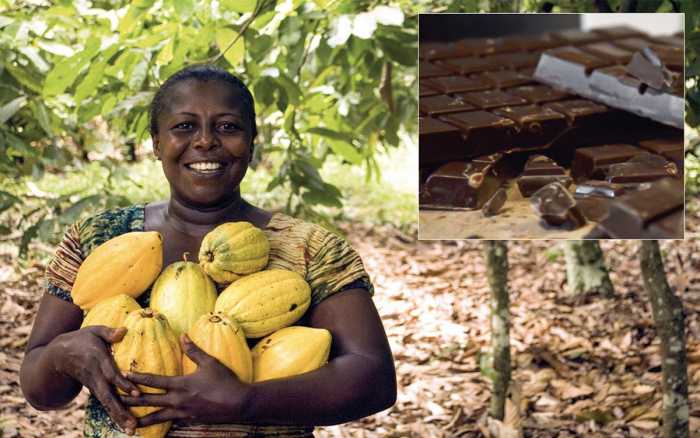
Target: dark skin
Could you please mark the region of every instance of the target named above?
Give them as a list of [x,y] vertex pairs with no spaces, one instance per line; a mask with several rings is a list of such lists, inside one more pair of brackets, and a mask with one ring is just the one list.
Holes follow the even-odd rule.
[[[225,366],[198,348],[183,335],[181,341],[183,350],[198,366],[197,372],[186,376],[170,377],[133,373],[122,377],[109,352],[109,344],[121,340],[126,328],[114,330],[103,326],[79,329],[83,313],[77,306],[47,294],[43,297],[30,337],[21,372],[21,386],[27,400],[39,410],[58,409],[70,402],[85,385],[98,398],[114,421],[130,434],[136,428],[170,420],[183,422],[324,425],[336,424],[360,418],[390,407],[396,399],[395,371],[387,339],[377,311],[365,289],[349,289],[328,298],[309,310],[301,323],[329,330],[334,338],[328,364],[315,371],[298,376],[253,384],[243,383]],[[153,133],[154,149],[171,187],[170,201],[147,205],[145,228],[162,233],[164,244],[164,266],[181,259],[185,251],[195,263],[202,237],[221,222],[246,220],[264,229],[273,215],[242,200],[238,187],[246,172],[252,153],[252,122],[242,113],[238,92],[222,82],[185,81],[175,86],[170,99],[158,119],[158,131]],[[160,406],[162,409],[137,420],[128,410],[128,406]],[[193,162],[219,162],[220,169],[205,174],[190,167]],[[141,394],[136,383],[166,389],[165,394]]]

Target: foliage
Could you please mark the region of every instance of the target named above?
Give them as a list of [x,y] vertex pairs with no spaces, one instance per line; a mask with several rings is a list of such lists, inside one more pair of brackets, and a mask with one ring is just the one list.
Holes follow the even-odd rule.
[[[318,217],[317,206],[342,207],[340,190],[322,178],[319,170],[331,155],[365,170],[368,180],[381,174],[376,153],[400,146],[399,131],[415,132],[416,100],[414,92],[416,72],[417,16],[402,13],[403,2],[381,7],[375,2],[347,0],[223,0],[217,1],[173,0],[18,2],[0,0],[0,137],[0,171],[6,179],[0,186],[11,185],[13,180],[22,176],[36,180],[46,172],[71,172],[97,160],[110,173],[121,160],[135,160],[149,151],[147,107],[157,86],[185,64],[211,62],[239,75],[254,93],[260,134],[257,140],[257,157],[275,155],[281,164],[266,189],[282,188],[287,194],[286,209],[293,214]],[[129,202],[108,184],[98,195],[79,192],[47,204],[12,227],[44,229],[43,220],[65,223],[67,213]],[[0,193],[0,213],[11,208],[27,213],[25,199],[4,191]],[[118,147],[104,147],[106,138]]]

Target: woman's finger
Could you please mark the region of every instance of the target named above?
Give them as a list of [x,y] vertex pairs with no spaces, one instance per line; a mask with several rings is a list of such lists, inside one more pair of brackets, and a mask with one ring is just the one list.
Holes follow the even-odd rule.
[[164,376],[160,375],[134,372],[128,372],[126,378],[134,383],[162,389],[169,389],[178,388],[180,385],[181,377],[176,377]]
[[108,362],[101,365],[102,372],[105,378],[119,389],[125,393],[133,396],[137,396],[141,393],[136,384],[125,378],[117,367],[112,358],[109,358]]
[[125,327],[120,327],[116,329],[105,326],[97,325],[99,326],[91,326],[86,329],[100,338],[104,341],[108,343],[113,343],[121,341],[127,330]]
[[139,417],[138,423],[138,427],[144,427],[168,421],[171,421],[186,418],[186,415],[181,411],[176,409],[170,408],[165,408],[160,410],[140,418]]
[[137,420],[120,402],[117,396],[112,390],[106,380],[100,379],[95,382],[92,392],[104,407],[111,418],[121,427],[125,429],[134,429],[137,425]]
[[148,393],[145,393],[138,396],[130,396],[124,395],[120,396],[121,402],[127,406],[148,406],[171,407],[175,407],[172,397],[169,393],[152,394]]
[[200,366],[213,358],[201,349],[184,333],[180,338],[181,343],[183,350],[188,357],[195,363]]

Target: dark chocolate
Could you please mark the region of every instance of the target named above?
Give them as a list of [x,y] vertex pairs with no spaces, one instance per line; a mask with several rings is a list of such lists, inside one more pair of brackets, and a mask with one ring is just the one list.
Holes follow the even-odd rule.
[[564,186],[557,182],[553,182],[539,189],[531,196],[530,201],[531,205],[535,211],[546,223],[556,226],[567,224],[571,226],[575,229],[585,224],[586,220],[582,213],[576,206],[576,202]]
[[422,98],[419,102],[419,109],[421,114],[436,117],[440,115],[471,110],[475,110],[475,107],[459,98],[452,97],[444,95],[439,95]]
[[498,189],[484,205],[482,208],[482,214],[486,217],[490,217],[498,214],[501,209],[505,203],[507,199],[507,194],[505,189],[501,187]]
[[466,162],[450,162],[440,167],[428,177],[420,197],[421,206],[425,208],[452,209],[479,209],[488,201],[503,183],[504,177],[495,174],[492,170],[502,155],[495,154]]
[[518,187],[523,197],[529,197],[539,189],[551,183],[556,182],[567,188],[571,185],[572,181],[571,177],[567,175],[565,169],[548,157],[540,155],[534,155],[529,158],[525,165],[523,172],[517,180]]
[[662,156],[654,154],[648,152],[644,152],[633,157],[625,162],[612,164],[609,167],[606,172],[606,181],[613,183],[630,183],[647,182],[670,176],[677,176],[678,172],[676,165],[668,161]]
[[607,169],[611,164],[624,162],[635,156],[645,151],[633,145],[623,144],[613,144],[607,145],[579,148],[575,152],[571,170],[572,176],[576,182],[591,179],[605,179]]
[[664,178],[651,183],[648,189],[629,192],[610,204],[608,217],[600,224],[612,238],[652,238],[656,239],[671,238],[678,239],[683,238],[683,204],[684,200],[683,183],[676,178]]

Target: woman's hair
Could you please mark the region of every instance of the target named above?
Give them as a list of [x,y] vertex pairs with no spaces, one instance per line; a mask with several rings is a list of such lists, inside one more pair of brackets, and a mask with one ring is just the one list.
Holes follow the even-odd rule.
[[150,119],[150,131],[153,136],[158,132],[158,124],[157,120],[168,100],[170,90],[176,85],[181,82],[189,80],[205,81],[220,81],[228,84],[241,96],[243,117],[249,118],[251,125],[252,140],[257,136],[256,118],[253,95],[246,86],[239,78],[220,68],[212,65],[204,64],[202,65],[193,65],[182,69],[171,76],[163,83],[156,93],[151,103],[149,111]]

